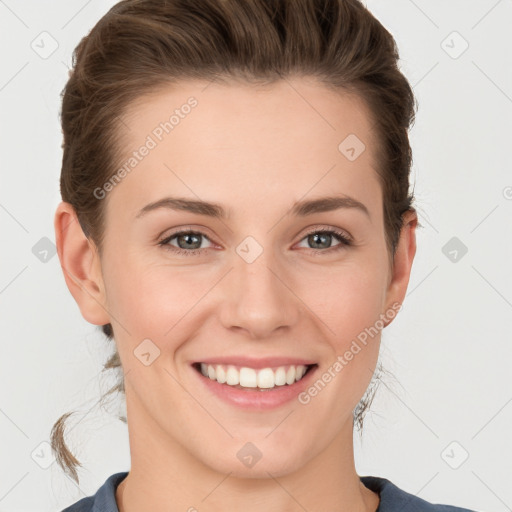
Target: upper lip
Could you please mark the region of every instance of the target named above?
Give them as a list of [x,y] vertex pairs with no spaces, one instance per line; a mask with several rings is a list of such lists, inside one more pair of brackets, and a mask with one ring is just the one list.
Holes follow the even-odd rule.
[[285,356],[275,357],[253,358],[245,356],[223,356],[219,357],[206,358],[195,362],[195,364],[200,363],[215,365],[215,364],[224,365],[230,365],[244,367],[248,367],[258,369],[270,367],[275,367],[291,365],[302,365],[307,366],[316,364],[314,361],[292,357],[283,357]]

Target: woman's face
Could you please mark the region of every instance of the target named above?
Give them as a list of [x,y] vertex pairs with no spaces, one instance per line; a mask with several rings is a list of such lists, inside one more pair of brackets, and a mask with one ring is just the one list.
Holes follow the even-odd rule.
[[[105,323],[112,323],[124,371],[130,430],[161,447],[156,459],[178,449],[220,472],[254,476],[283,475],[297,469],[352,432],[352,413],[371,380],[379,353],[380,329],[395,316],[406,289],[413,254],[412,243],[398,257],[399,270],[394,277],[385,243],[382,193],[377,174],[375,135],[362,100],[333,92],[318,83],[301,78],[260,87],[230,83],[183,82],[133,103],[120,124],[126,151],[120,165],[127,164],[115,185],[106,184],[106,229],[101,271]],[[253,368],[284,366],[285,376],[293,381],[289,365],[312,362],[316,366],[291,388],[289,383],[262,391],[258,388],[237,389],[205,378],[193,365],[200,362],[226,363]],[[328,197],[346,200],[335,207],[296,206]],[[157,208],[144,208],[165,198],[183,199]],[[216,203],[226,215],[211,207],[199,206],[200,202]],[[171,237],[179,230],[192,233]],[[261,458],[251,467],[250,457]]]

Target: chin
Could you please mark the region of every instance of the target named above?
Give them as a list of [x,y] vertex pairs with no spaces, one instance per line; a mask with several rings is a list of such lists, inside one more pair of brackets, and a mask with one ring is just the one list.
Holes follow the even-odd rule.
[[[264,448],[265,441],[258,442],[256,439],[254,442],[246,441],[236,442],[234,447],[219,451],[218,455],[214,452],[208,453],[215,458],[209,461],[203,461],[215,471],[238,478],[256,478],[267,479],[272,476],[277,477],[285,476],[295,471],[305,464],[305,458],[297,453],[290,454],[290,449],[285,447],[291,443],[281,443],[274,447],[269,445],[268,439]],[[301,444],[292,443],[296,446],[300,446]]]
[[218,470],[223,473],[229,473],[231,477],[243,479],[267,479],[273,477],[282,477],[294,472],[300,467],[296,462],[287,461],[282,459],[278,460],[270,459],[263,457],[252,466],[253,467],[246,466],[237,459],[235,463],[233,460],[227,461]]

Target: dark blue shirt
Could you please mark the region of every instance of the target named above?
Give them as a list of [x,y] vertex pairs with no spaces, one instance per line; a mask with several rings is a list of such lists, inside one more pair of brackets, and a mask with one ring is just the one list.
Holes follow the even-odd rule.
[[[360,478],[364,485],[371,490],[379,494],[380,498],[380,503],[377,512],[476,512],[471,510],[448,505],[440,505],[430,503],[414,495],[407,493],[396,486],[390,481],[384,478],[372,476],[362,476]],[[115,492],[118,485],[128,474],[128,472],[120,472],[110,476],[98,490],[95,495],[91,496],[85,497],[61,512],[119,512],[115,497]]]

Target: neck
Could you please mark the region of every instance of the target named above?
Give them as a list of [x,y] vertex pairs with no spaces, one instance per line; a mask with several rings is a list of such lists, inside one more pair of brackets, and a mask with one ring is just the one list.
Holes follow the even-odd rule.
[[[219,472],[203,462],[178,442],[170,438],[154,423],[144,415],[144,409],[140,408],[133,414],[128,423],[132,467],[128,475],[117,487],[116,500],[120,512],[137,512],[141,510],[151,510],[155,512],[169,512],[189,510],[201,510],[211,512],[230,510],[281,512],[302,512],[306,510],[335,510],[341,512],[375,512],[379,503],[378,495],[364,486],[355,470],[353,448],[353,428],[351,418],[346,423],[340,433],[319,453],[297,469],[278,471],[264,467],[264,456],[253,468],[260,466],[258,476],[250,472],[250,477],[238,474],[239,466],[233,467],[234,471]],[[127,397],[128,416],[134,408]],[[293,452],[289,458],[293,466]]]

